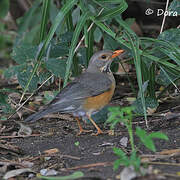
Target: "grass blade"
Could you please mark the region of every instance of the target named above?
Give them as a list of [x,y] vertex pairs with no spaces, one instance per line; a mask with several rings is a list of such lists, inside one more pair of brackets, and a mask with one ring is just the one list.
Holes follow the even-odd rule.
[[33,77],[39,66],[39,60],[40,62],[42,58],[45,51],[48,46],[48,45],[52,38],[58,26],[62,21],[71,8],[77,3],[77,0],[67,0],[63,7],[62,7],[60,11],[57,15],[54,21],[54,23],[51,28],[42,46],[42,47],[39,52],[37,56],[37,62],[28,81],[26,86],[25,87],[21,98],[19,103],[21,102],[24,96],[24,95],[26,92]]
[[88,12],[85,13],[81,15],[83,16],[81,16],[79,21],[77,25],[76,24],[76,29],[75,29],[71,43],[71,44],[68,57],[67,62],[65,77],[64,82],[64,86],[66,86],[69,76],[71,67],[73,61],[73,57],[75,52],[74,51],[76,47],[78,41],[79,35],[84,26],[85,23],[88,18]]
[[43,5],[42,10],[43,8],[42,15],[41,25],[40,32],[40,36],[39,43],[42,42],[45,36],[46,32],[46,27],[48,20],[48,11],[50,4],[50,0],[45,0],[47,1],[43,1]]

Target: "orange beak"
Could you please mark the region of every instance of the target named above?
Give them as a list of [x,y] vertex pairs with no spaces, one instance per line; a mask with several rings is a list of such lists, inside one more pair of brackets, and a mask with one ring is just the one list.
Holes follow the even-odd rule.
[[114,58],[118,56],[124,52],[124,50],[117,50],[115,51],[114,51],[112,56],[110,57],[113,58]]

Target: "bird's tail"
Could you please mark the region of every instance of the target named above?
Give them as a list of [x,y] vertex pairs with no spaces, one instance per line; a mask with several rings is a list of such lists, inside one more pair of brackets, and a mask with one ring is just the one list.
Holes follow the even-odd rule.
[[40,111],[33,114],[27,118],[26,117],[25,122],[31,122],[29,121],[34,122],[38,120],[52,111],[48,110],[50,109],[42,109],[44,110],[40,110]]

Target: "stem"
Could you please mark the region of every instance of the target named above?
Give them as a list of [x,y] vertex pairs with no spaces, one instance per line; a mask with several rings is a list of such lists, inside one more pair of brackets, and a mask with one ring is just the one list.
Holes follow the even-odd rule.
[[136,151],[135,150],[134,141],[133,135],[132,124],[132,118],[133,117],[129,118],[129,123],[127,123],[127,127],[130,139],[130,141],[132,152]]

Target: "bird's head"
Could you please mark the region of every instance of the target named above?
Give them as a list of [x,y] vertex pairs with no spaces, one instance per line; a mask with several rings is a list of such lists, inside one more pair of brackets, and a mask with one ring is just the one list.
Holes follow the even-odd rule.
[[110,66],[113,59],[118,56],[124,52],[124,50],[118,50],[114,51],[108,50],[103,50],[101,51],[100,51],[96,53],[91,57],[88,67],[87,71],[91,72],[95,71],[102,72],[109,72],[110,70]]

